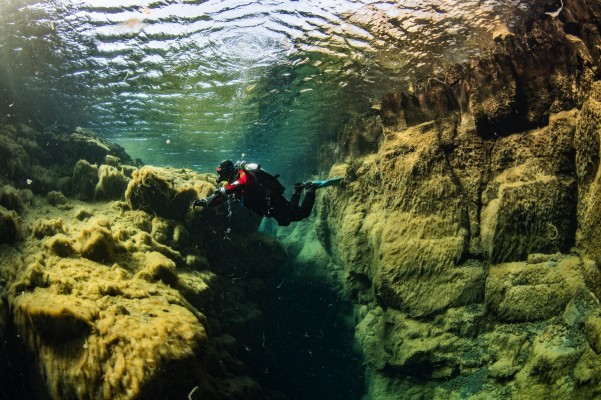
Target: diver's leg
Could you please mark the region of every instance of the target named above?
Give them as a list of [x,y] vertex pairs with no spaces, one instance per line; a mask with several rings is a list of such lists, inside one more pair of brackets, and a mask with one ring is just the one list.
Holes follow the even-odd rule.
[[275,219],[279,226],[288,226],[293,219],[294,212],[291,211],[296,207],[292,207],[288,200],[279,194],[278,196],[272,196],[271,198],[269,211],[267,215]]
[[301,205],[299,215],[300,219],[303,219],[309,217],[313,208],[315,201],[316,195],[314,185],[308,184],[304,187],[306,187],[305,196]]
[[294,186],[294,191],[290,199],[290,204],[294,207],[298,207],[299,205],[300,197],[304,184],[302,183],[296,183]]

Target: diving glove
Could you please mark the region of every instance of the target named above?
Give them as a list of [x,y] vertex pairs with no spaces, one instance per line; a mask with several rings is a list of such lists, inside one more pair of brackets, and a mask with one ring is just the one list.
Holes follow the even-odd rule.
[[199,199],[194,201],[193,206],[194,207],[206,207],[208,204],[208,200],[205,198],[201,199]]

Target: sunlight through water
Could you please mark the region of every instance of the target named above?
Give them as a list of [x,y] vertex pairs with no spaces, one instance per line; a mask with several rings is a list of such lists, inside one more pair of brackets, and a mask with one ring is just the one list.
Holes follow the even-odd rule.
[[125,147],[131,155],[148,163],[192,168],[208,172],[223,158],[237,158],[243,153],[273,170],[283,171],[302,167],[310,170],[319,147],[336,135],[338,128],[354,113],[365,112],[378,103],[381,95],[400,89],[415,79],[440,73],[448,65],[464,61],[489,48],[495,33],[517,28],[528,12],[528,5],[521,1],[430,0],[398,1],[349,0],[345,1],[210,1],[4,0],[0,7],[0,87],[6,89],[5,104],[14,104],[4,120],[30,122],[39,129],[84,126]]

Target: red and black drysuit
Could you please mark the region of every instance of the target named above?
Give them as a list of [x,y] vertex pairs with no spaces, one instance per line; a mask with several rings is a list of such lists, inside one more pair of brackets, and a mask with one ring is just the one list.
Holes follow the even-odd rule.
[[315,199],[315,189],[310,185],[306,185],[305,195],[301,207],[299,204],[302,187],[297,187],[294,192],[289,202],[285,197],[278,193],[268,193],[258,180],[256,176],[250,171],[239,169],[235,175],[232,181],[215,190],[213,194],[205,199],[201,200],[202,205],[210,207],[221,205],[228,197],[233,197],[241,202],[243,206],[262,216],[275,218],[279,226],[287,226],[292,222],[301,220],[309,216],[314,205]]

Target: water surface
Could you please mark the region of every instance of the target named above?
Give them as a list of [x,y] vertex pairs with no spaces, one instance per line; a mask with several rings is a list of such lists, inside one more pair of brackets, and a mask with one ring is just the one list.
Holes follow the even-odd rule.
[[349,116],[378,104],[381,95],[400,89],[417,78],[440,73],[447,65],[464,61],[488,49],[495,33],[518,28],[533,5],[525,1],[427,0],[399,1],[365,0],[329,1],[237,0],[219,1],[4,0],[0,5],[0,104],[3,120],[28,122],[40,129],[85,126],[124,146],[131,155],[147,163],[190,167],[207,172],[223,158],[239,158],[242,154],[283,175],[294,169],[312,172],[313,156],[324,142],[334,137]]

